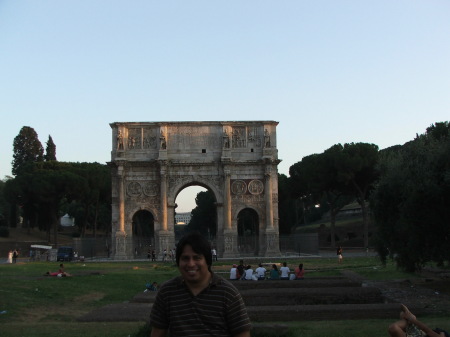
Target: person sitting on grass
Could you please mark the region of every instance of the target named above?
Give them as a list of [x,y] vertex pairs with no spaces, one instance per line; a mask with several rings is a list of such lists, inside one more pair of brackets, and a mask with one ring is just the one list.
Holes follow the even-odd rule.
[[270,280],[279,280],[280,276],[279,271],[276,264],[274,264],[273,263],[272,268],[270,271]]
[[144,292],[151,291],[157,291],[158,289],[158,284],[155,280],[153,283],[149,283],[151,282],[146,283],[146,288]]
[[231,269],[230,270],[230,274],[229,279],[232,280],[236,280],[240,278],[240,274],[239,276],[237,269],[237,265],[235,264],[233,264]]
[[449,333],[443,330],[438,328],[432,329],[417,319],[415,315],[413,315],[405,305],[401,304],[400,320],[390,325],[388,329],[389,336],[394,337],[450,337]]
[[289,278],[290,270],[288,266],[287,268],[287,263],[285,262],[283,262],[283,266],[280,269],[281,274],[280,276],[280,280],[289,280]]
[[252,277],[254,272],[251,266],[252,265],[247,265],[245,272],[245,278],[243,279],[248,280],[252,280]]
[[265,280],[266,276],[265,276],[267,271],[262,265],[260,262],[258,268],[257,267],[255,271],[258,279],[259,280]]
[[304,278],[304,270],[303,265],[301,262],[297,268],[296,268],[294,272],[295,272],[295,280],[303,280]]

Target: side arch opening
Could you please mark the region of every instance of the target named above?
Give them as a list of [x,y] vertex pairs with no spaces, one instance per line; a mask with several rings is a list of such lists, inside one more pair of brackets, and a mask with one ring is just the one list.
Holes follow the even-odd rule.
[[134,258],[151,258],[151,253],[155,248],[155,238],[154,217],[152,213],[146,210],[140,210],[133,215],[132,222],[133,246],[133,250]]
[[258,215],[256,211],[250,208],[245,208],[238,213],[237,223],[238,225],[238,249],[241,256],[258,256],[259,250],[259,219]]

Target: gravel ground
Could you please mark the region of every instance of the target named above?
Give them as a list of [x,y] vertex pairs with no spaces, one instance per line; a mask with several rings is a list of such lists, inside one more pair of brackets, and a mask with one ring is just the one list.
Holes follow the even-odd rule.
[[362,280],[360,276],[349,271],[343,272],[347,277],[361,280],[364,286],[378,287],[388,302],[398,303],[402,303],[407,306],[423,308],[427,313],[434,314],[450,314],[450,274],[431,270],[423,270],[420,278],[411,280],[407,279],[387,281],[372,281]]

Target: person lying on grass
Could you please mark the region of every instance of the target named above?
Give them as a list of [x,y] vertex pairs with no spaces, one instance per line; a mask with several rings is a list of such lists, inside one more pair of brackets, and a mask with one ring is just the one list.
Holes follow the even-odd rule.
[[46,272],[45,276],[50,276],[65,277],[72,276],[72,275],[66,272],[65,273],[64,266],[61,262],[59,270],[56,272],[49,272],[51,271]]
[[424,336],[433,337],[450,337],[448,332],[438,328],[432,329],[417,319],[415,315],[413,315],[405,305],[401,304],[400,320],[390,325],[388,329],[389,336],[394,337],[426,337]]

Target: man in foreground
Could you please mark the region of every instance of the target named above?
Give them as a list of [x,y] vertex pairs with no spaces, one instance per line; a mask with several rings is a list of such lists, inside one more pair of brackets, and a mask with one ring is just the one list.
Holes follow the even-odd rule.
[[169,331],[171,337],[184,336],[221,336],[246,337],[250,336],[251,324],[243,301],[239,292],[231,283],[216,275],[211,270],[212,260],[211,247],[208,241],[198,233],[190,233],[183,237],[177,245],[176,254],[176,263],[181,275],[166,282],[160,287],[151,312],[150,321],[152,328],[151,337],[159,337],[166,336]]

